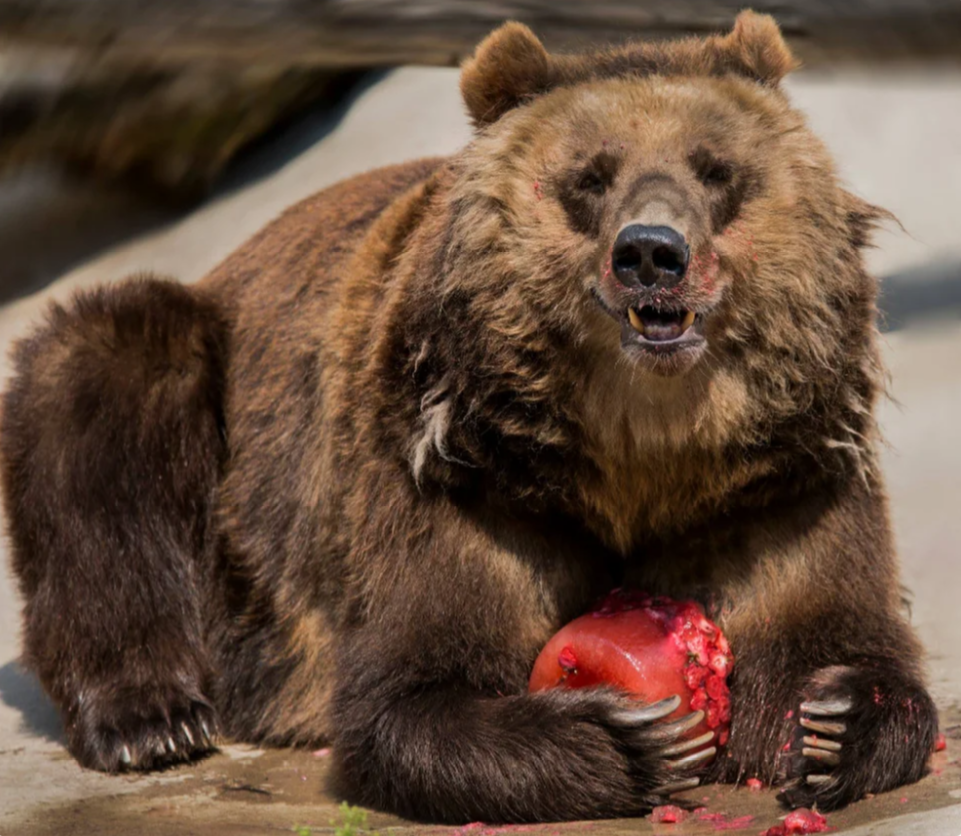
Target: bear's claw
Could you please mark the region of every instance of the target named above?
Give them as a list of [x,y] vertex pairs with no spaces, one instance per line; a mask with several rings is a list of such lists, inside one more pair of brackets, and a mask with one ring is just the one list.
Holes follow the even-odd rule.
[[841,743],[831,740],[814,736],[804,736],[803,743],[807,746],[823,749],[835,752],[840,751],[842,747]]
[[670,723],[660,724],[651,731],[650,738],[666,742],[675,740],[701,723],[704,719],[704,713],[701,709],[689,714],[681,719]]
[[812,758],[824,764],[831,766],[837,766],[840,762],[840,757],[834,752],[819,748],[811,747],[802,747],[802,754],[803,756]]
[[802,712],[814,716],[830,717],[847,714],[853,708],[853,701],[849,698],[842,698],[840,699],[802,702],[800,708]]
[[69,741],[71,749],[83,765],[108,772],[157,769],[203,757],[215,748],[213,729],[218,728],[214,708],[201,696],[174,685],[158,685],[151,688],[128,689],[118,686],[101,689],[87,689],[82,700],[77,700],[77,710],[69,729]]
[[[817,734],[803,737],[802,757],[810,758],[825,767],[832,768],[841,764],[841,758],[839,754],[843,747],[840,742],[819,735],[829,735],[840,736],[846,734],[847,728],[846,723],[835,721],[813,720],[808,716],[799,718],[799,725]],[[801,702],[800,709],[801,713],[823,717],[841,717],[851,710],[854,701],[845,697],[836,699]],[[820,786],[832,780],[831,773],[812,773],[805,776],[806,783],[812,786]]]
[[[682,771],[696,767],[716,756],[716,747],[708,745],[715,739],[715,731],[710,731],[690,740],[682,739],[684,735],[704,721],[705,711],[698,710],[670,723],[657,723],[645,732],[645,737],[653,743],[663,745],[655,751],[658,756],[665,759],[665,764],[671,771]],[[631,712],[632,719],[636,721],[638,715],[646,716],[648,724],[673,712],[680,704],[680,698],[675,696],[651,705],[637,712]],[[659,789],[659,793],[675,792],[689,787],[686,781],[670,782],[664,786],[679,788],[671,790]],[[678,755],[684,756],[673,759],[669,758]],[[693,752],[703,746],[708,747]]]
[[682,758],[667,762],[671,769],[685,769],[696,766],[713,758],[716,754],[717,749],[713,746]]
[[686,779],[663,785],[657,788],[656,793],[660,795],[668,795],[685,790],[696,788],[700,785],[700,778],[696,777]]
[[644,725],[665,718],[678,708],[681,699],[676,695],[651,704],[641,708],[619,713],[616,719],[620,723],[627,726]]
[[[675,695],[640,709],[627,712],[620,712],[615,718],[624,725],[631,727],[639,725],[650,726],[645,732],[646,738],[655,744],[665,744],[656,751],[659,756],[665,758],[678,755],[685,756],[665,762],[668,768],[674,770],[682,770],[697,766],[716,755],[716,748],[712,746],[690,754],[686,754],[710,743],[715,739],[715,731],[710,731],[691,740],[682,739],[684,735],[703,721],[705,716],[704,711],[698,710],[670,723],[656,723],[677,709],[680,704],[680,698]],[[668,786],[674,786],[673,782]]]
[[836,722],[824,722],[812,720],[808,718],[802,717],[799,722],[801,726],[811,731],[822,734],[837,736],[845,734],[847,728],[844,723]]
[[[654,741],[669,744],[658,749],[658,755],[665,758],[677,755],[684,756],[666,762],[667,767],[672,770],[684,770],[699,766],[716,755],[716,747],[712,746],[687,754],[693,750],[711,743],[715,737],[715,731],[707,732],[694,739],[686,740],[680,738],[703,721],[705,714],[699,709],[676,721],[655,726],[649,733],[649,738]],[[667,786],[675,786],[673,782]],[[679,702],[678,698],[671,698]]]
[[937,725],[937,710],[922,685],[893,665],[879,663],[856,666],[837,665],[815,671],[807,684],[792,737],[784,763],[786,782],[782,790],[782,798],[790,807],[811,807],[816,804],[821,811],[833,810],[864,797],[868,793],[879,793],[916,781],[925,774],[927,760],[933,748]]
[[659,752],[662,756],[671,756],[683,754],[692,750],[696,749],[713,741],[715,737],[715,731],[709,731],[698,737],[690,740],[683,740],[677,743],[662,748]]

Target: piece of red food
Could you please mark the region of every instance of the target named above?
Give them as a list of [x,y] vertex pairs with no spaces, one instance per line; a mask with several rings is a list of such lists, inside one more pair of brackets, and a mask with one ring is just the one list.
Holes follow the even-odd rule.
[[727,679],[733,660],[728,643],[718,627],[707,618],[701,606],[695,602],[614,590],[594,611],[567,624],[550,639],[536,660],[529,684],[531,692],[559,686],[577,688],[608,684],[620,687],[648,704],[677,694],[681,699],[680,707],[667,719],[679,718],[697,710],[705,710],[705,720],[687,734],[692,738],[711,730],[716,731],[716,745],[724,745],[728,739],[731,710]]
[[655,823],[679,823],[684,821],[688,815],[688,811],[673,805],[654,806],[651,815],[651,821]]
[[945,735],[943,733],[939,733],[936,739],[934,752],[939,752],[945,750],[947,747]]
[[800,808],[793,811],[784,819],[782,824],[768,829],[761,836],[801,836],[805,834],[816,834],[828,830],[826,818],[818,813],[805,808]]

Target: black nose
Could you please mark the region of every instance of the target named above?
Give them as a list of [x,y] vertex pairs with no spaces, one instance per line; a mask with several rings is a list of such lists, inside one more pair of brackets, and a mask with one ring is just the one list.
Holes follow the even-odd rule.
[[615,240],[612,252],[612,267],[614,275],[624,285],[630,287],[645,286],[672,287],[680,282],[684,276],[688,265],[689,249],[683,236],[671,227],[634,224],[622,229]]

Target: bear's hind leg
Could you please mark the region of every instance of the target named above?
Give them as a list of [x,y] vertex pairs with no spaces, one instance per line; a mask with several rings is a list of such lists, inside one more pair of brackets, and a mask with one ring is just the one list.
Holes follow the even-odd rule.
[[24,659],[60,709],[69,748],[82,764],[98,769],[151,768],[195,756],[211,748],[218,724],[209,700],[211,671],[202,628],[204,553],[211,523],[212,501],[225,451],[221,404],[224,327],[215,305],[196,291],[168,281],[142,278],[79,295],[70,307],[54,306],[45,325],[15,348],[15,375],[4,398],[0,441],[4,498],[13,550],[12,564],[24,597]]

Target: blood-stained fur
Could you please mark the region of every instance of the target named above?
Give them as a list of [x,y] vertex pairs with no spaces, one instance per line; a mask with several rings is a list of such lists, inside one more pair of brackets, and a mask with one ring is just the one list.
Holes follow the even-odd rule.
[[[486,40],[462,72],[462,90],[477,136],[459,155],[382,169],[350,180],[296,205],[193,288],[151,276],[80,295],[19,344],[2,420],[3,486],[17,576],[25,599],[25,658],[62,711],[69,748],[83,764],[100,769],[148,768],[201,755],[223,734],[240,741],[334,746],[336,789],[352,801],[431,821],[533,821],[639,814],[693,780],[759,778],[783,785],[786,802],[829,808],[921,777],[938,722],[921,678],[918,643],[903,614],[873,413],[881,382],[875,328],[875,285],[860,253],[881,212],[841,188],[828,154],[778,87],[794,63],[772,19],[744,12],[728,35],[565,56],[550,56],[526,27],[509,23]],[[532,661],[553,632],[617,584],[702,601],[734,648],[732,738],[708,766],[670,758],[666,728],[614,690],[525,693]]]

